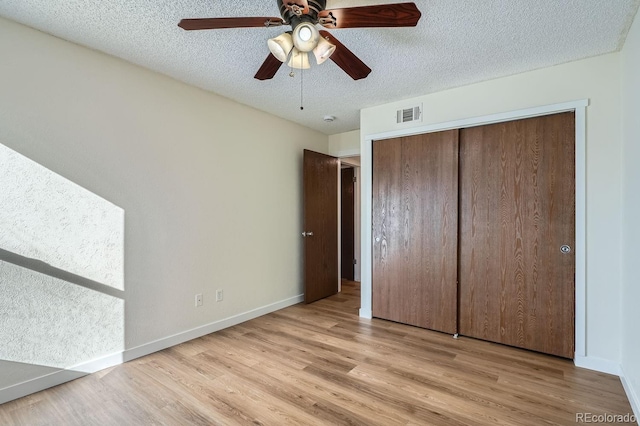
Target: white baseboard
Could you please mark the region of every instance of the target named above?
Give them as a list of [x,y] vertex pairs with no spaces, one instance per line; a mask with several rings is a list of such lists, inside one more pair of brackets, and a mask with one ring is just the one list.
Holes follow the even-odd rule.
[[126,362],[179,344],[247,321],[287,307],[301,302],[305,299],[303,294],[268,305],[240,314],[202,326],[176,334],[126,350],[124,354],[124,361]]
[[366,309],[360,308],[359,313],[359,315],[361,318],[372,319],[372,311],[368,309]]
[[37,377],[21,383],[0,389],[0,405],[8,402],[48,388],[56,386],[96,372],[167,348],[244,322],[304,301],[304,295],[299,295],[290,298],[221,320],[164,338],[121,352],[110,355],[42,376]]
[[586,356],[575,356],[574,361],[575,366],[587,369],[614,375],[620,376],[620,364],[616,362],[599,358]]
[[[590,357],[582,357],[576,356],[574,360],[574,364],[579,367],[619,376],[619,377],[636,419],[640,419],[640,399],[636,391],[633,387],[631,383],[626,377],[623,366],[615,362],[598,358]],[[627,413],[619,413],[623,415]]]
[[73,366],[67,369],[57,371],[41,376],[7,387],[0,389],[0,404],[2,404],[48,388],[56,386],[61,384],[110,367],[123,363],[123,353],[120,352]]
[[624,389],[628,398],[634,414],[636,419],[640,419],[640,399],[638,394],[632,386],[631,382],[627,379],[623,367],[620,368],[621,371],[620,378]]

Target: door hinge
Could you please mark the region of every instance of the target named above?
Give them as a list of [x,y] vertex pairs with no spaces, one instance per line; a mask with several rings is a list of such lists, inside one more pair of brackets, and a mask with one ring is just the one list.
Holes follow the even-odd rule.
[[357,178],[355,175],[353,178],[353,182],[356,183],[357,182]]
[[357,259],[353,259],[353,264],[356,265],[357,263]]

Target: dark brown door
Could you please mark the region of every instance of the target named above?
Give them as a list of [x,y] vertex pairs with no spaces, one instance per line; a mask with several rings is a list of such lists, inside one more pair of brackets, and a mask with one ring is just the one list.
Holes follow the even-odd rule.
[[354,228],[354,213],[355,197],[354,168],[350,167],[341,169],[341,278],[350,280],[354,280],[354,261],[355,257],[354,248],[355,229]]
[[573,252],[575,207],[574,194],[574,113],[565,113],[460,130],[460,137],[460,334],[569,358],[574,357],[574,283],[575,261]]
[[337,293],[339,280],[338,259],[338,184],[339,162],[337,158],[304,149],[303,170],[304,192],[303,200],[304,216],[304,250],[305,302],[310,303]]
[[457,241],[458,161],[458,130],[386,140],[374,141],[373,146],[373,265],[372,300],[373,316],[381,318],[454,334],[457,324]]

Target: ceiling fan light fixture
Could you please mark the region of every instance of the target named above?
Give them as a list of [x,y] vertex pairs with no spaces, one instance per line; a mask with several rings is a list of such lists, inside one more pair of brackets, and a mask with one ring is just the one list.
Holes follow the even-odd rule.
[[319,32],[315,26],[315,25],[309,22],[302,22],[295,27],[292,34],[292,38],[294,46],[301,52],[308,52],[313,50],[317,45],[319,41],[320,37]]
[[300,30],[299,35],[300,40],[306,42],[310,41],[312,37],[312,33],[311,29],[307,26],[303,26]]
[[317,64],[321,64],[327,60],[336,50],[336,46],[325,39],[325,38],[321,37],[318,42],[317,46],[313,50],[314,55],[316,59]]
[[[276,0],[281,17],[251,16],[183,19],[177,25],[185,31],[271,27],[286,25],[291,27],[289,34],[268,40],[268,45],[270,52],[254,77],[259,80],[267,80],[272,79],[283,63],[289,63],[297,68],[309,68],[307,53],[313,51],[319,65],[330,56],[335,64],[355,80],[366,78],[372,70],[338,40],[322,29],[390,27],[415,27],[421,17],[421,13],[414,2],[409,2],[359,6],[336,9],[326,9],[327,0]],[[321,37],[335,46],[328,47]],[[291,59],[294,50],[297,50],[297,58]],[[242,50],[242,38],[239,46]]]
[[287,58],[294,47],[292,37],[290,33],[285,32],[279,36],[268,40],[267,42],[270,52],[281,62],[286,62]]
[[294,47],[291,54],[291,57],[288,63],[288,66],[295,69],[310,69],[310,64],[307,52],[302,52],[298,50],[298,49]]

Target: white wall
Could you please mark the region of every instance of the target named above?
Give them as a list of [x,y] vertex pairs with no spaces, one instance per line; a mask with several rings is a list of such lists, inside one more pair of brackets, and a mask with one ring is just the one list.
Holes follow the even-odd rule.
[[[125,215],[125,348],[132,348],[248,311],[282,301],[293,300],[302,293],[301,190],[302,149],[328,152],[327,136],[97,52],[67,42],[0,18],[0,142],[124,209]],[[194,294],[204,294],[204,307],[194,308]],[[215,303],[215,289],[224,289],[224,302]]]
[[329,137],[329,154],[337,157],[341,157],[359,155],[360,151],[360,130],[356,130],[348,132],[331,135]]
[[[588,98],[586,154],[587,158],[587,200],[586,217],[587,277],[586,335],[587,354],[595,363],[603,365],[608,369],[615,369],[620,361],[620,271],[621,239],[620,226],[621,180],[620,79],[618,54],[611,54],[454,89],[363,110],[361,116],[362,144],[368,135],[433,124]],[[424,121],[397,125],[396,110],[420,104],[424,104]],[[370,159],[362,157],[362,174],[371,174]],[[363,224],[369,211],[363,203]],[[368,268],[363,254],[363,284],[365,279],[364,270]]]
[[622,236],[622,323],[622,366],[623,380],[637,416],[640,417],[640,342],[638,328],[640,321],[640,281],[638,273],[638,259],[640,252],[640,196],[640,109],[639,105],[640,91],[640,19],[636,17],[635,21],[627,37],[621,56],[622,69],[623,139],[622,165],[623,173],[623,194],[622,205],[623,213]]

